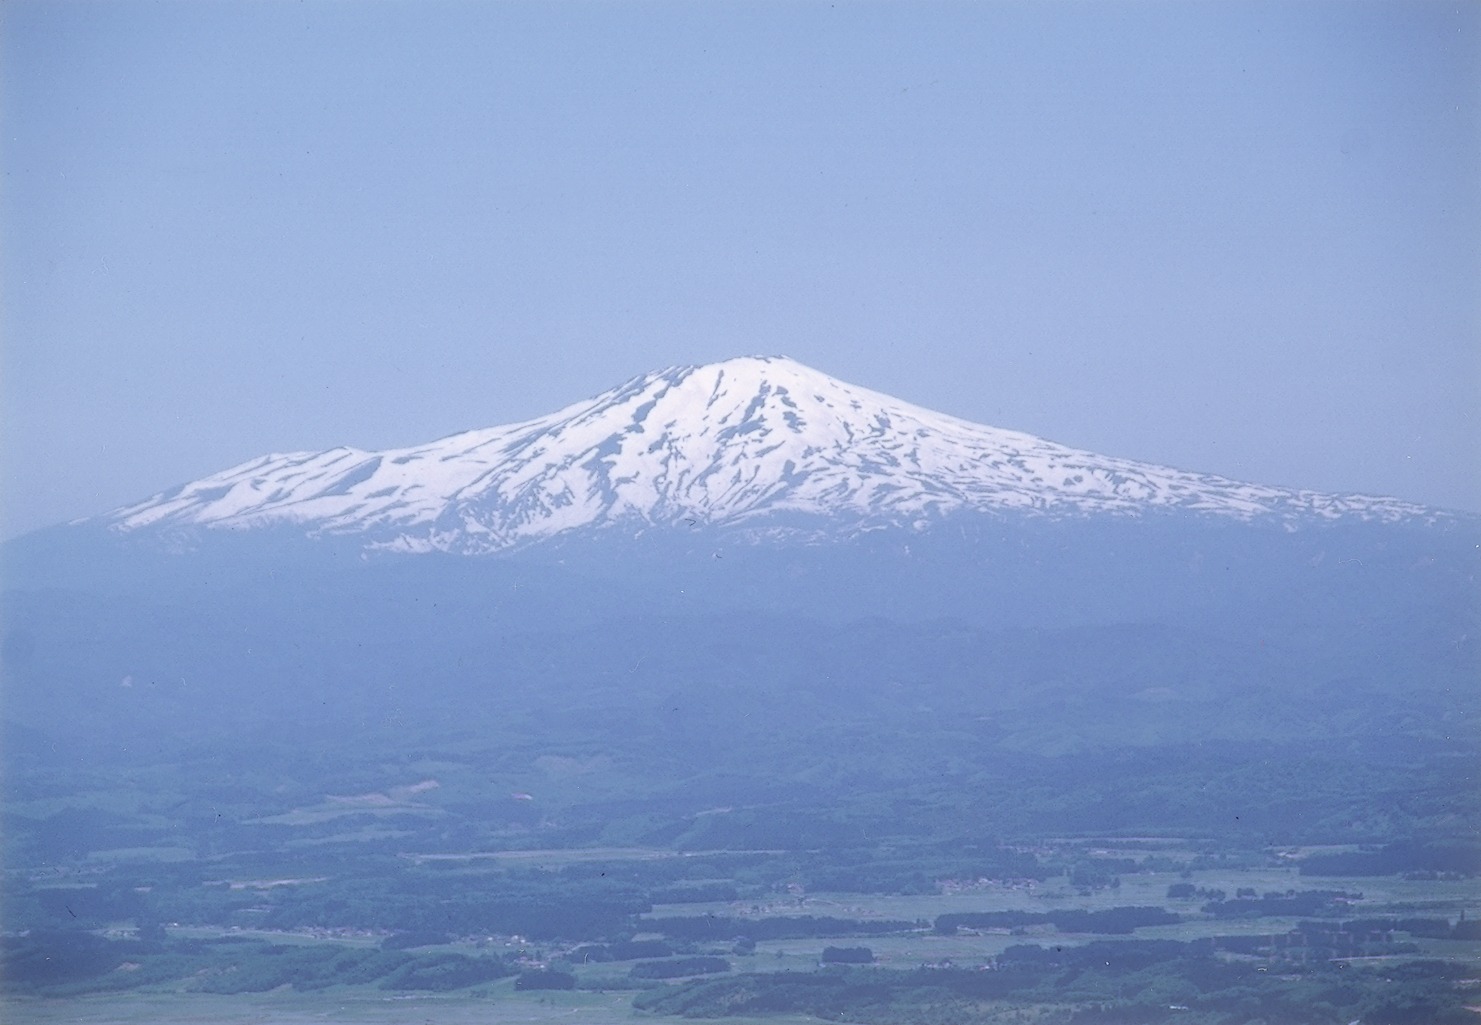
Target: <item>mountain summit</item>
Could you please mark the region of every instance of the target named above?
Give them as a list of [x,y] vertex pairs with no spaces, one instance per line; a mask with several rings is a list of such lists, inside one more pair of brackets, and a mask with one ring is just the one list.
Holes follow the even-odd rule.
[[1272,519],[1286,524],[1343,518],[1389,521],[1427,515],[1426,508],[1397,500],[1260,486],[1077,450],[1021,433],[964,421],[833,379],[785,357],[744,357],[713,364],[660,370],[541,418],[454,435],[428,444],[376,453],[347,448],[264,456],[113,512],[105,520],[116,531],[164,527],[247,528],[288,523],[312,533],[364,533],[372,546],[403,550],[500,551],[583,529],[690,525],[821,530],[830,533],[885,525],[921,529],[945,516],[966,511],[1063,517],[1177,511],[1243,520]]

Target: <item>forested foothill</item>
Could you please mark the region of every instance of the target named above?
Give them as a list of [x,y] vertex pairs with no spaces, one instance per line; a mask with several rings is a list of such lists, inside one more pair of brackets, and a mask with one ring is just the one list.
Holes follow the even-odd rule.
[[[827,605],[869,604],[870,566],[922,572],[912,601],[926,602],[957,550],[912,536],[909,558],[880,538],[859,562],[801,574],[809,587],[791,608],[754,589],[787,573],[784,554],[708,546],[683,572],[685,589],[745,596],[749,609],[654,607],[653,556],[623,579],[595,576],[572,549],[544,562],[359,559],[203,574],[210,586],[156,577],[147,592],[42,585],[6,591],[3,985],[7,999],[54,1000],[123,993],[441,993],[468,1000],[558,1000],[605,992],[655,1015],[805,1014],[873,1025],[949,1025],[1007,1020],[1236,1023],[1460,1022],[1477,1006],[1478,723],[1481,709],[1461,554],[1372,543],[1365,568],[1398,567],[1376,582],[1319,555],[1348,536],[1262,535],[1271,550],[1226,561],[1253,589],[1273,561],[1287,574],[1259,593],[1197,603],[1197,579],[1134,622],[1072,607],[1064,587],[940,617],[872,616]],[[1189,560],[1176,535],[1110,549],[1042,528],[949,579],[1038,581],[1034,567],[1074,540],[1079,583]]]
[[[1445,1023],[1471,1020],[1478,951],[1477,844],[1459,824],[1470,819],[1472,754],[1415,722],[1404,739],[1060,747],[1067,724],[1008,709],[988,717],[935,717],[885,734],[875,713],[838,695],[840,715],[805,723],[777,703],[740,744],[723,705],[685,707],[653,748],[654,712],[597,716],[575,706],[486,718],[455,731],[406,716],[328,735],[290,726],[196,745],[95,736],[85,760],[21,726],[9,725],[3,985],[10,998],[57,999],[127,991],[239,994],[341,990],[459,994],[470,1001],[593,991],[628,994],[644,1013],[696,1016],[803,1014],[876,1025],[988,1022],[1025,1009],[1075,1022]],[[1037,749],[1003,742],[1040,729]]]

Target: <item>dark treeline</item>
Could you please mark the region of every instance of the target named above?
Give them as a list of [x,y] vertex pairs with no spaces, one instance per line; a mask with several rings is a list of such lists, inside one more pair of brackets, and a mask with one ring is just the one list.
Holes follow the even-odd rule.
[[1303,860],[1299,869],[1302,876],[1380,876],[1404,873],[1453,873],[1471,877],[1481,872],[1481,843],[1437,842],[1427,843],[1404,841],[1385,845],[1381,850],[1314,854]]
[[1346,911],[1348,902],[1361,899],[1363,894],[1334,890],[1314,890],[1288,893],[1268,892],[1256,899],[1253,894],[1233,900],[1215,900],[1203,905],[1202,911],[1220,919],[1239,918],[1256,918],[1270,916],[1319,916],[1325,914],[1341,917]]

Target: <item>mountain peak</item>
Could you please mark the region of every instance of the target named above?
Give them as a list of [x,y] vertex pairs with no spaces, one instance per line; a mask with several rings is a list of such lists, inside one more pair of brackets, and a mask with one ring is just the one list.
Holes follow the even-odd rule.
[[779,517],[812,519],[832,533],[890,524],[918,529],[962,511],[1043,515],[1135,515],[1162,509],[1244,519],[1276,518],[1286,522],[1354,516],[1389,520],[1427,514],[1425,508],[1389,499],[1327,495],[1247,484],[1068,448],[1033,436],[964,421],[837,380],[784,356],[747,356],[706,365],[674,367],[641,375],[610,391],[534,420],[456,434],[428,444],[376,453],[347,448],[264,456],[117,511],[108,518],[113,528],[128,531],[168,525],[241,528],[288,523],[315,533],[364,533],[371,545],[410,550],[498,551],[577,530],[671,525],[760,526]]

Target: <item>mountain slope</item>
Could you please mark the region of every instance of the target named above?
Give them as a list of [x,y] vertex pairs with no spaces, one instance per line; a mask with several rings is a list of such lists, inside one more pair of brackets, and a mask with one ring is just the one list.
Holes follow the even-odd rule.
[[934,753],[968,724],[973,748],[1053,753],[1121,745],[1397,736],[1455,738],[1473,735],[1481,519],[1384,500],[1283,491],[1102,457],[937,415],[821,376],[785,360],[744,360],[658,373],[543,419],[397,451],[269,457],[88,523],[52,528],[0,545],[3,719],[45,735],[48,752],[188,742],[240,751],[249,730],[293,723],[337,746],[350,736],[427,758],[461,736],[517,737],[535,757],[677,758],[672,772],[712,778],[722,747],[739,773],[770,784],[812,765],[825,776],[858,750],[903,752],[880,760],[903,786],[937,780]]
[[783,357],[751,357],[649,373],[606,393],[535,420],[457,434],[429,444],[374,453],[348,448],[264,456],[114,512],[106,520],[116,530],[188,526],[235,529],[289,523],[312,533],[365,533],[369,544],[403,550],[498,551],[585,528],[635,528],[681,524],[797,530],[801,518],[810,532],[845,533],[876,526],[923,527],[962,510],[1068,516],[1176,510],[1239,520],[1269,519],[1287,524],[1348,518],[1388,522],[1434,515],[1420,506],[1391,499],[1299,491],[1250,484],[1076,450],[1021,433],[966,422],[838,381]]

